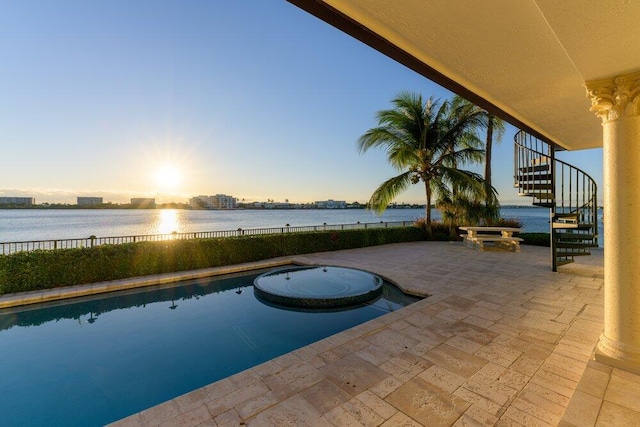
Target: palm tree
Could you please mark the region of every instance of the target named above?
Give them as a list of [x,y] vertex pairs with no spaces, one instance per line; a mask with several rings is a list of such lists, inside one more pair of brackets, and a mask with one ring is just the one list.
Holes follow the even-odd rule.
[[457,101],[445,101],[441,103],[431,98],[424,102],[421,95],[402,91],[393,102],[394,108],[377,112],[378,126],[367,131],[357,142],[359,151],[363,153],[374,146],[386,149],[389,163],[403,173],[382,183],[373,193],[368,203],[368,208],[380,213],[384,211],[390,202],[411,185],[422,181],[425,187],[426,205],[425,224],[428,232],[431,233],[431,205],[434,194],[444,198],[451,198],[453,193],[471,191],[476,194],[484,190],[483,180],[480,175],[470,171],[459,169],[458,165],[482,159],[485,151],[479,148],[482,144],[475,131],[482,123],[482,115],[480,111]]
[[492,192],[492,170],[491,166],[492,154],[492,148],[494,136],[495,136],[498,142],[502,139],[505,131],[505,122],[501,119],[490,113],[485,111],[484,117],[486,129],[485,152],[485,163],[484,178],[487,197],[486,201],[487,206],[491,203],[489,196]]
[[484,196],[485,200],[484,209],[477,208],[475,213],[485,220],[496,219],[499,215],[499,203],[497,199],[497,193],[492,185],[492,167],[491,163],[492,157],[492,149],[494,136],[499,143],[503,136],[505,131],[505,122],[501,119],[489,112],[481,109],[474,104],[461,97],[455,96],[454,101],[473,109],[479,110],[482,114],[482,127],[486,129],[484,165],[484,182],[485,192]]

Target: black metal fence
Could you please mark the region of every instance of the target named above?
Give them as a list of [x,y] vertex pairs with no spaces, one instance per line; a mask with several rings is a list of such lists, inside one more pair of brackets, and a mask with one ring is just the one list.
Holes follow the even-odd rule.
[[335,224],[331,225],[327,224],[312,226],[292,226],[288,224],[283,227],[259,228],[216,231],[181,233],[174,232],[166,234],[139,235],[131,236],[103,237],[92,236],[85,238],[12,242],[0,242],[0,252],[3,256],[23,251],[68,249],[91,247],[103,245],[113,245],[140,242],[218,238],[276,234],[301,232],[333,231],[338,230],[405,227],[414,225],[414,221],[380,222],[371,223]]

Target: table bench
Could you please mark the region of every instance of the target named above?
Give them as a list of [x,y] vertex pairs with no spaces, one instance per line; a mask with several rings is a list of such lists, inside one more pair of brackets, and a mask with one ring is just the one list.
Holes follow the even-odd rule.
[[524,239],[517,237],[513,237],[513,232],[520,232],[521,228],[505,227],[496,227],[466,226],[464,227],[458,227],[462,230],[467,232],[467,234],[460,234],[466,246],[484,250],[484,242],[493,242],[495,246],[502,247],[516,252],[520,252],[520,243]]

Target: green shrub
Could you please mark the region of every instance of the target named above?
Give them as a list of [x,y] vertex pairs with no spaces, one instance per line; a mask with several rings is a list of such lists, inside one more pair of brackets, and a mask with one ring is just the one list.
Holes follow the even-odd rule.
[[516,228],[521,228],[522,224],[520,220],[513,218],[499,218],[498,220],[492,221],[489,222],[489,226],[509,227]]
[[99,246],[92,248],[66,249],[47,251],[20,252],[12,255],[0,256],[0,294],[43,289],[113,280],[139,276],[236,264],[290,255],[355,248],[401,242],[426,240],[424,230],[416,227],[407,227],[298,233],[230,238],[163,241]]
[[[442,241],[461,240],[461,238],[456,234],[457,226],[451,224],[451,226],[440,221],[431,221],[431,228],[432,231],[430,239],[427,235],[427,239],[431,241]],[[414,222],[414,226],[420,228],[424,232],[426,237],[426,223],[425,218],[420,218]]]

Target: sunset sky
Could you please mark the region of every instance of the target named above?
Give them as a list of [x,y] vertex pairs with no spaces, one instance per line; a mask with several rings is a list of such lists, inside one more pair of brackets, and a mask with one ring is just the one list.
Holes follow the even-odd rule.
[[[442,99],[452,96],[449,92],[283,0],[192,1],[92,1],[4,0],[0,1],[0,196],[34,196],[37,202],[75,202],[76,196],[103,196],[105,201],[128,202],[130,197],[148,196],[163,201],[183,202],[193,195],[224,193],[241,199],[304,202],[328,199],[365,202],[378,185],[398,172],[386,164],[384,151],[357,154],[356,139],[375,124],[375,112],[390,107],[390,100],[403,89]],[[503,203],[528,204],[530,200],[518,198],[512,182],[514,127],[510,127],[494,152],[494,182]],[[590,173],[602,188],[602,150],[562,153],[560,157]],[[424,188],[419,184],[397,200],[424,203]]]

